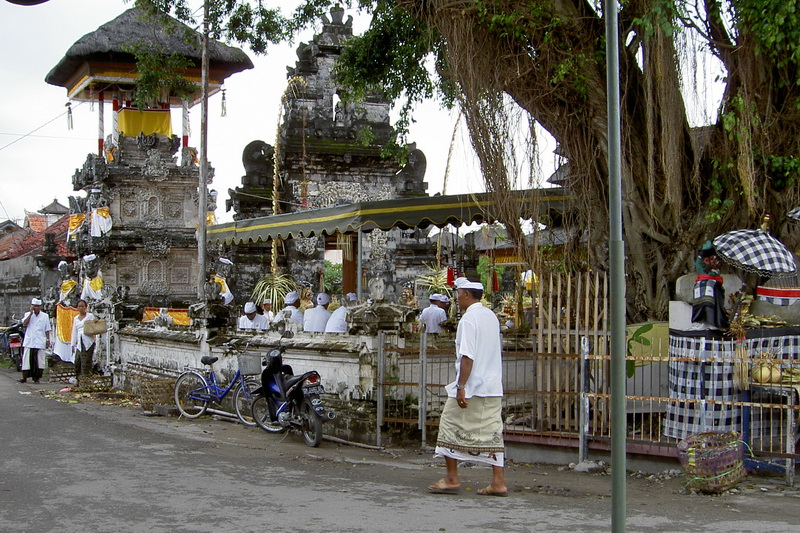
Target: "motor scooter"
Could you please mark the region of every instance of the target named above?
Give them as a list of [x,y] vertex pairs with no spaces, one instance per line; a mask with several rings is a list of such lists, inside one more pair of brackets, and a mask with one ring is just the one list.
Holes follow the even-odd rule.
[[8,348],[9,357],[14,364],[17,371],[21,371],[23,348],[24,329],[20,320],[10,325],[3,334],[5,344]]
[[335,419],[335,414],[331,409],[326,409],[320,396],[324,391],[319,373],[313,370],[294,376],[291,366],[283,363],[284,346],[279,346],[268,352],[261,365],[265,366],[261,376],[262,385],[254,391],[255,397],[252,404],[253,417],[257,425],[269,433],[281,433],[291,428],[301,432],[307,446],[316,447],[321,443],[323,430],[322,426],[323,420]]

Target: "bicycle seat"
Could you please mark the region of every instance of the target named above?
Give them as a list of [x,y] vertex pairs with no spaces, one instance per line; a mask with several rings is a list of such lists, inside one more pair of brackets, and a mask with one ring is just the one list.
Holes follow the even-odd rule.
[[215,356],[203,356],[201,359],[201,363],[205,365],[211,365],[216,362],[219,358]]

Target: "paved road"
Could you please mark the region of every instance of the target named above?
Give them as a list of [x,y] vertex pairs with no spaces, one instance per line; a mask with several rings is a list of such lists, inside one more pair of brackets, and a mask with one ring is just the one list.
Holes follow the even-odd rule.
[[[443,474],[441,463],[424,454],[408,451],[377,451],[325,442],[317,449],[306,448],[298,435],[276,436],[235,424],[210,418],[193,421],[144,416],[139,409],[102,405],[96,402],[65,403],[43,396],[42,391],[55,386],[18,384],[11,372],[0,373],[0,531],[63,532],[117,532],[276,531],[308,532],[331,531],[366,532],[601,531],[610,530],[610,477],[563,472],[545,465],[509,465],[510,498],[478,497],[473,491],[485,484],[490,472],[481,468],[463,468],[464,493],[455,497],[427,495],[423,487]],[[677,479],[660,484],[631,478],[628,493],[628,531],[798,531],[798,491],[779,490],[780,482],[744,486],[741,494],[715,497],[680,495]]]

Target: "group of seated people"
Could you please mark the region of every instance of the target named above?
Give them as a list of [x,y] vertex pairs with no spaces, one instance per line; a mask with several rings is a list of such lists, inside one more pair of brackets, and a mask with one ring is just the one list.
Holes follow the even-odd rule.
[[303,312],[300,308],[300,295],[298,291],[291,291],[285,295],[284,300],[285,307],[274,316],[271,310],[271,301],[267,300],[261,307],[261,313],[254,302],[247,302],[244,307],[244,315],[239,318],[238,328],[242,330],[268,330],[272,324],[276,324],[282,321],[290,321],[303,325],[303,331],[307,332],[328,333],[347,333],[346,315],[349,307],[358,300],[355,293],[349,293],[344,296],[342,304],[332,312],[327,310],[332,298],[326,293],[320,293],[315,297],[316,305]]

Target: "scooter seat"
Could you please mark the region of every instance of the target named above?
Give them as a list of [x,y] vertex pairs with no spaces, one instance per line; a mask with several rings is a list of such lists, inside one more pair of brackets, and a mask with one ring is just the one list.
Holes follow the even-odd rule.
[[201,359],[201,363],[205,365],[211,365],[216,362],[219,358],[215,356],[203,356]]
[[297,376],[292,376],[285,378],[284,383],[284,385],[287,390],[293,386],[300,381],[304,380],[307,376],[303,375],[299,375]]

